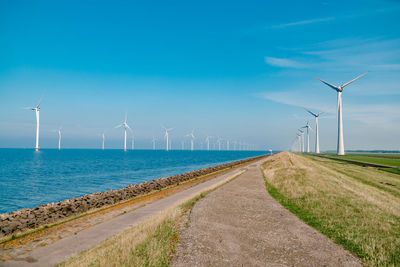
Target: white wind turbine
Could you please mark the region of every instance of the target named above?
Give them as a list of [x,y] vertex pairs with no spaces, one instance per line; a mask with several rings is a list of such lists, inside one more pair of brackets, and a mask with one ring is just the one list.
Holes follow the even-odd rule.
[[102,133],[102,150],[104,150],[104,149],[105,145],[104,147],[105,141],[105,135],[106,134]]
[[134,135],[132,132],[131,145],[131,149],[134,150],[135,148],[135,140]]
[[324,113],[324,112],[315,113],[310,111],[311,110],[306,109],[305,110],[313,116],[315,117],[315,149],[315,153],[320,153],[319,144],[319,127],[318,120],[320,115]]
[[195,138],[194,133],[194,129],[192,129],[192,132],[184,136],[191,137],[191,151],[195,150],[194,149],[194,140]]
[[310,151],[310,146],[309,133],[310,129],[312,130],[311,126],[310,125],[308,120],[307,123],[307,124],[301,128],[305,128],[307,131],[307,153],[311,152]]
[[344,148],[343,133],[343,129],[342,108],[342,92],[344,87],[355,81],[368,73],[369,72],[366,72],[351,80],[339,86],[336,86],[329,83],[316,77],[315,78],[333,89],[337,91],[337,108],[338,128],[338,134],[337,153],[339,155],[344,155],[345,153]]
[[227,138],[226,143],[228,152],[230,149],[230,142]]
[[58,144],[58,148],[60,151],[61,147],[61,126],[58,131],[58,138],[59,136]]
[[153,136],[152,140],[153,150],[155,150],[156,144],[155,143],[157,139]]
[[43,98],[41,98],[38,103],[36,107],[32,108],[28,107],[23,109],[34,110],[36,114],[36,123],[37,121],[36,128],[36,140],[35,151],[38,151],[39,149],[39,118],[40,106],[42,99]]
[[296,133],[297,138],[298,142],[298,152],[301,152],[301,134],[300,133]]
[[205,140],[207,143],[207,149],[209,152],[210,148],[210,138],[212,138],[212,136],[207,136]]
[[170,150],[169,149],[169,131],[173,130],[173,128],[168,128],[168,129],[163,126],[162,127],[164,128],[165,132],[165,136],[164,136],[166,140],[166,151]]
[[127,130],[128,128],[131,132],[132,131],[128,124],[127,123],[127,115],[125,112],[125,118],[123,123],[119,125],[118,125],[114,128],[124,128],[124,151],[128,150],[126,149],[127,139]]
[[300,132],[301,138],[301,151],[303,154],[304,150],[304,134],[305,132],[303,130],[299,129],[298,131]]
[[221,140],[222,140],[219,136],[217,140],[218,145],[218,149],[220,152],[221,148]]

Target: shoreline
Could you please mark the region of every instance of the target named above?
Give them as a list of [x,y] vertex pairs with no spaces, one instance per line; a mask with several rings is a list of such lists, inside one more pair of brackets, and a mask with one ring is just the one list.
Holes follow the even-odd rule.
[[66,220],[94,210],[103,208],[107,206],[113,205],[157,191],[169,187],[177,185],[183,182],[189,181],[221,170],[230,168],[241,164],[268,156],[268,154],[230,162],[188,172],[172,176],[159,178],[148,182],[144,182],[115,190],[111,190],[89,194],[79,197],[67,199],[54,203],[44,204],[34,208],[28,209],[22,209],[8,213],[0,214],[0,238],[4,239],[9,236],[35,229],[51,224]]

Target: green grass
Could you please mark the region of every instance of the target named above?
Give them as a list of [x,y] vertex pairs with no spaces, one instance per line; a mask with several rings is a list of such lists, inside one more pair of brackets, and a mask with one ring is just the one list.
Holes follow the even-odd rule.
[[307,155],[297,155],[286,153],[281,153],[275,157],[275,161],[268,161],[262,166],[268,192],[286,208],[305,222],[330,238],[334,241],[362,259],[366,266],[400,266],[400,180],[397,175],[381,171],[375,168],[366,168],[353,164]]
[[349,154],[342,156],[335,155],[335,154],[328,153],[324,155],[326,155],[330,157],[353,160],[358,161],[369,163],[380,164],[389,166],[400,167],[400,158],[396,159],[392,158],[388,158],[389,156],[390,155],[382,156],[382,154]]

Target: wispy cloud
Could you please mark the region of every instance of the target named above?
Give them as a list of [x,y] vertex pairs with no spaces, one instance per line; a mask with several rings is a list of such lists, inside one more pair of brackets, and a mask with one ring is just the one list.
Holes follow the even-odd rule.
[[274,25],[270,26],[269,28],[277,29],[290,27],[303,25],[319,23],[324,22],[332,21],[336,19],[335,17],[326,17],[324,18],[319,18],[304,20],[289,23]]
[[264,59],[267,64],[278,67],[291,68],[307,68],[307,65],[303,63],[290,59],[285,58],[269,57],[265,57]]

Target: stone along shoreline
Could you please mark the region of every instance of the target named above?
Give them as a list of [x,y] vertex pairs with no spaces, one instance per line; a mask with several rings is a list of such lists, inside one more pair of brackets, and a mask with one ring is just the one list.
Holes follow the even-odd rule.
[[210,174],[214,172],[229,168],[251,161],[259,159],[266,156],[265,155],[236,161],[218,165],[181,174],[168,177],[160,178],[148,182],[144,182],[140,184],[130,185],[124,188],[89,194],[80,197],[68,199],[55,203],[46,204],[30,209],[23,209],[9,213],[0,214],[0,238],[12,235],[45,225],[55,223],[80,214],[131,199],[158,190],[200,177],[201,176]]

